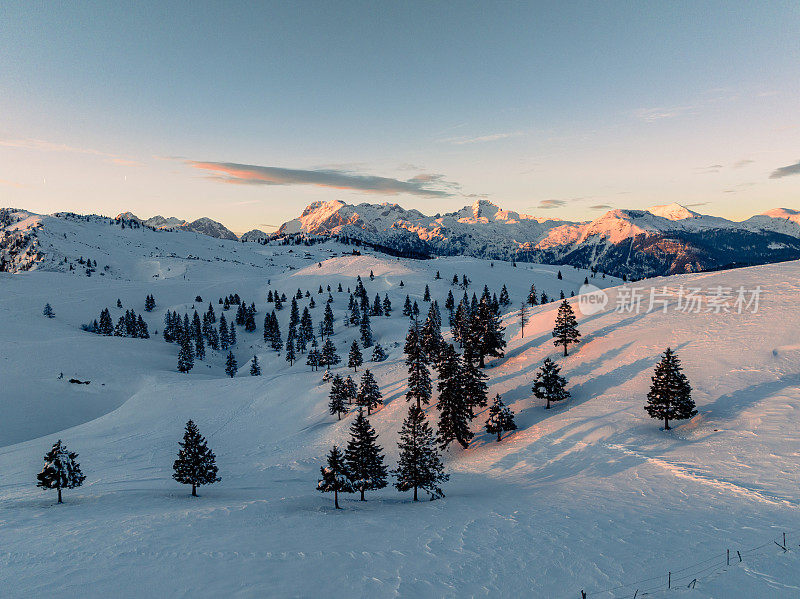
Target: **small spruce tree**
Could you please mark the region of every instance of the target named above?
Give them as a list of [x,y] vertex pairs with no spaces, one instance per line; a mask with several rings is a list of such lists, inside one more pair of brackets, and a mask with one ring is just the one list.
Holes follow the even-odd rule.
[[394,485],[398,491],[403,492],[413,489],[413,500],[418,502],[418,488],[426,491],[432,500],[445,496],[439,485],[449,479],[449,475],[444,472],[444,468],[436,448],[436,437],[425,419],[425,415],[422,409],[412,404],[400,432],[398,468],[391,473],[396,479]]
[[338,494],[341,492],[353,492],[353,488],[348,478],[347,468],[341,451],[334,445],[327,457],[327,465],[320,468],[322,478],[318,481],[317,488],[320,492],[334,492],[335,509],[341,509],[338,500]]
[[228,376],[232,378],[236,375],[238,368],[237,361],[232,351],[229,351],[228,355],[226,359],[226,364],[225,371]]
[[218,471],[215,461],[215,455],[207,446],[206,440],[201,434],[193,421],[189,420],[186,425],[183,441],[179,443],[180,448],[178,456],[173,465],[173,479],[182,484],[190,484],[192,488],[192,496],[197,496],[196,488],[199,486],[212,484],[221,480],[217,475]]
[[357,368],[363,364],[363,358],[362,353],[356,340],[354,340],[351,346],[348,359],[348,367],[353,368],[355,373],[357,372]]
[[532,389],[535,396],[539,399],[546,401],[546,409],[550,408],[552,402],[562,401],[570,398],[570,394],[565,388],[567,382],[565,378],[560,375],[560,367],[549,358],[546,358],[542,366],[536,373]]
[[514,415],[510,408],[503,403],[500,395],[498,393],[489,409],[489,415],[485,425],[486,430],[490,434],[496,434],[498,443],[501,439],[502,432],[517,430],[517,427],[514,420]]
[[664,430],[670,430],[669,421],[674,420],[691,418],[697,414],[694,401],[691,397],[692,388],[687,378],[683,373],[680,361],[671,348],[667,348],[652,377],[652,384],[647,396],[648,400],[645,409],[651,418],[664,420]]
[[563,347],[564,356],[568,356],[568,346],[572,344],[577,344],[580,340],[580,334],[577,327],[577,321],[573,309],[565,298],[561,303],[558,309],[555,325],[552,334],[554,338],[554,345]]
[[254,356],[250,367],[250,376],[261,376],[262,372],[257,356]]
[[360,409],[351,427],[351,438],[344,453],[348,477],[354,490],[359,492],[361,501],[365,500],[365,490],[377,490],[387,486],[387,469],[384,463],[384,457],[381,453],[382,449],[377,443],[377,434],[363,413],[363,409]]
[[372,409],[383,403],[382,395],[376,380],[368,368],[363,373],[357,397],[357,405],[367,408],[367,414],[370,415]]
[[81,486],[85,478],[77,461],[77,453],[68,451],[59,439],[44,457],[44,465],[42,470],[37,476],[37,486],[46,489],[56,489],[58,493],[58,503],[62,503],[62,489],[71,489]]
[[50,304],[48,303],[47,302],[43,309],[43,315],[48,318],[54,318],[55,314]]

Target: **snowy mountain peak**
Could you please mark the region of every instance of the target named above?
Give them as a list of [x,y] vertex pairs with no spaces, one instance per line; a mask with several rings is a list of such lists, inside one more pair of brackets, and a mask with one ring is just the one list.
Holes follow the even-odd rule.
[[674,221],[700,217],[701,215],[677,203],[669,203],[671,204],[653,206],[647,210],[651,214]]
[[788,220],[800,225],[800,210],[796,210],[787,208],[774,208],[776,209],[769,210],[763,213],[764,216],[767,216],[772,218]]

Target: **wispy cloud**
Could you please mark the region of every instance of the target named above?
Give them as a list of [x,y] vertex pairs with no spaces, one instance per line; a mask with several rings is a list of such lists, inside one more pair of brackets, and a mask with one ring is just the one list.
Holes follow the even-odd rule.
[[11,187],[19,188],[23,188],[24,186],[23,184],[8,180],[2,179],[0,179],[0,185],[3,185]]
[[668,119],[684,116],[691,113],[696,107],[692,105],[687,105],[683,106],[664,107],[646,108],[641,108],[634,112],[637,118],[646,122],[654,122],[659,120]]
[[404,181],[393,178],[362,174],[330,169],[296,169],[222,162],[187,161],[188,166],[213,173],[208,178],[225,183],[243,185],[311,185],[335,189],[359,191],[385,195],[393,195],[405,193],[425,197],[448,197],[454,195],[453,190],[460,188],[457,183],[445,181],[442,174],[421,174]]
[[707,174],[718,173],[724,166],[720,164],[714,164],[709,166],[701,167],[695,167],[694,170],[696,174]]
[[466,145],[471,144],[491,142],[510,138],[519,137],[525,134],[525,131],[515,131],[511,132],[501,132],[478,136],[462,136],[446,138],[438,140],[442,143],[447,143],[455,145]]
[[542,209],[549,209],[561,207],[567,204],[567,200],[555,199],[544,199],[546,200],[541,200],[537,208]]
[[775,179],[782,178],[788,176],[800,174],[800,160],[797,163],[778,168],[771,173],[769,179]]
[[738,161],[733,164],[733,168],[735,169],[739,169],[747,166],[754,163],[756,161],[749,159],[744,159]]
[[590,209],[595,210],[609,210],[613,208],[611,205],[605,204],[596,204],[598,205],[593,205],[589,207]]
[[90,148],[73,146],[66,144],[37,139],[0,139],[0,147],[13,148],[38,151],[87,155],[106,159],[105,161],[109,163],[121,166],[142,166],[143,163],[115,154]]

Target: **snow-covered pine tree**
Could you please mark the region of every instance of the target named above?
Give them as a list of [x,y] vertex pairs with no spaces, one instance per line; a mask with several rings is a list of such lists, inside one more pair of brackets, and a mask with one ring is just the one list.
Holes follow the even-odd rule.
[[234,378],[238,370],[238,366],[237,361],[232,351],[229,351],[228,355],[226,359],[226,363],[225,372],[230,378]]
[[372,410],[383,403],[382,395],[376,380],[368,368],[363,373],[356,400],[358,406],[367,408],[367,414],[370,415]]
[[423,301],[427,302],[431,301],[429,286],[426,283],[423,296]]
[[236,336],[236,332],[234,320],[230,322],[229,330],[228,339],[231,346],[235,345],[237,341]]
[[535,284],[531,284],[531,285],[527,300],[528,304],[532,306],[538,304],[537,293],[536,289]]
[[178,355],[178,360],[177,367],[179,372],[187,373],[194,367],[194,353],[191,342],[191,339],[189,335],[183,335]]
[[652,384],[647,396],[648,400],[644,408],[652,419],[664,419],[664,430],[670,430],[669,421],[691,418],[697,414],[694,401],[691,397],[692,388],[687,378],[683,373],[680,361],[671,348],[667,348],[655,370],[652,379]]
[[450,343],[442,351],[442,356],[439,365],[439,381],[437,386],[439,393],[437,408],[440,413],[438,427],[438,440],[441,448],[446,449],[452,441],[458,441],[465,449],[474,435],[470,430],[469,425],[474,416],[473,410],[464,393],[463,377],[464,363]]
[[335,509],[341,509],[338,502],[338,494],[341,492],[354,492],[348,478],[346,465],[341,451],[334,445],[327,457],[327,466],[321,467],[321,478],[318,482],[317,489],[322,492],[333,492],[335,500]]
[[346,392],[343,379],[339,374],[333,376],[331,387],[329,394],[329,412],[333,415],[337,415],[337,419],[341,421],[341,415],[347,412],[347,408],[346,404],[347,400]]
[[360,326],[360,335],[363,347],[366,348],[373,346],[373,338],[368,310],[362,310]]
[[77,461],[77,453],[68,451],[59,439],[45,455],[43,468],[37,476],[37,486],[46,489],[56,489],[58,493],[58,503],[62,503],[62,489],[71,489],[81,486],[85,478]]
[[422,409],[412,404],[400,432],[398,468],[391,473],[396,479],[394,485],[398,491],[402,492],[414,489],[413,501],[418,501],[418,489],[422,489],[429,494],[431,500],[445,496],[440,485],[449,479],[449,475],[444,472],[444,468],[436,448],[436,437],[425,419],[425,415]]
[[46,303],[43,309],[42,313],[45,317],[49,318],[53,318],[55,317],[55,313],[49,303]]
[[413,319],[407,334],[404,349],[406,356],[405,362],[408,368],[408,380],[406,396],[407,401],[415,401],[418,408],[423,403],[427,405],[430,401],[432,390],[430,375],[426,362],[426,356],[421,342],[419,327],[417,321]]
[[328,367],[334,366],[340,363],[341,360],[336,350],[336,346],[329,337],[323,345],[321,363]]
[[334,334],[334,316],[330,304],[326,304],[323,318],[323,322],[322,335],[326,336],[330,336]]
[[291,328],[290,327],[287,337],[286,345],[285,360],[292,366],[294,361],[296,360],[296,342],[295,329]]
[[439,354],[445,343],[444,339],[441,332],[441,322],[437,302],[432,302],[426,319],[419,331],[419,341],[425,356],[425,360],[429,363],[437,363]]
[[524,302],[520,304],[519,314],[519,318],[521,333],[521,338],[524,338],[524,328],[528,321],[527,313],[526,311],[527,307]]
[[502,287],[499,298],[499,305],[503,307],[509,306],[511,304],[509,294],[505,284]]
[[387,357],[385,352],[380,343],[376,343],[374,347],[371,359],[372,362],[380,362],[385,361]]
[[377,434],[363,413],[363,409],[359,409],[358,413],[350,428],[351,436],[343,456],[347,467],[347,475],[354,490],[359,492],[361,501],[365,500],[365,491],[382,489],[387,486],[387,471],[382,453],[382,449],[377,443]]
[[517,429],[514,419],[514,415],[510,408],[503,403],[500,395],[498,393],[489,409],[489,414],[485,426],[488,433],[497,435],[497,441],[500,441],[503,432],[515,430]]
[[474,348],[477,354],[480,368],[485,366],[485,356],[504,357],[503,348],[507,345],[504,336],[504,327],[500,324],[500,319],[494,311],[488,299],[484,296],[480,301],[477,308],[470,321],[472,331],[470,336],[475,342]]
[[205,359],[206,352],[205,351],[205,344],[204,339],[202,335],[195,337],[195,342],[194,351],[196,358],[201,361]]
[[320,365],[321,360],[321,356],[318,348],[318,344],[316,338],[312,338],[312,342],[310,351],[309,351],[306,364],[312,367],[312,371],[315,371]]
[[405,316],[410,317],[412,314],[412,306],[410,298],[407,294],[406,296],[402,312],[402,315]]
[[173,465],[173,479],[182,484],[190,484],[192,488],[192,496],[197,496],[196,488],[199,486],[212,484],[221,480],[217,475],[218,471],[215,460],[215,455],[207,446],[206,440],[199,432],[198,428],[193,421],[189,420],[186,425],[183,441],[179,443],[180,448],[178,456]]
[[363,358],[362,353],[356,340],[354,340],[351,346],[348,358],[348,367],[353,368],[355,372],[357,372],[357,368],[363,364]]
[[226,318],[224,312],[220,314],[219,321],[219,341],[221,349],[224,350],[228,349],[230,345],[229,334],[229,330]]
[[571,344],[577,344],[580,340],[580,334],[577,327],[577,321],[573,309],[565,298],[559,306],[554,328],[552,334],[554,338],[554,346],[563,346],[564,357],[568,355],[568,346]]
[[251,376],[261,376],[262,372],[257,356],[254,355],[252,362],[251,360],[250,373]]
[[358,393],[358,389],[356,384],[349,374],[343,382],[343,391],[348,404],[352,404],[356,401]]
[[565,378],[560,375],[560,367],[549,358],[546,358],[542,366],[537,372],[535,376],[532,390],[536,397],[546,401],[546,409],[550,408],[552,402],[562,401],[570,398],[570,394],[565,388],[567,382]]
[[388,294],[385,294],[382,304],[383,312],[384,317],[390,317],[392,309],[392,305],[389,299]]

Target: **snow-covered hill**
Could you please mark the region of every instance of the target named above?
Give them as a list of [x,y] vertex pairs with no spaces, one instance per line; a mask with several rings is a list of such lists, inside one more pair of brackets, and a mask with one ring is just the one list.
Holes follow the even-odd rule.
[[[557,267],[456,257],[419,261],[398,259],[329,242],[308,246],[243,244],[190,233],[121,226],[100,218],[17,216],[37,223],[38,243],[47,258],[34,272],[0,273],[0,527],[0,587],[8,598],[38,596],[57,588],[62,597],[219,596],[323,596],[338,588],[353,596],[488,596],[579,597],[581,588],[593,597],[667,596],[667,571],[674,585],[698,597],[788,597],[800,589],[796,551],[785,553],[771,542],[787,530],[792,548],[800,542],[796,524],[800,502],[800,424],[795,406],[800,399],[800,266],[797,262],[654,279],[641,289],[642,311],[628,311],[633,288],[574,267]],[[467,451],[453,447],[444,455],[451,477],[442,500],[415,504],[392,488],[342,500],[345,509],[336,513],[329,497],[314,490],[322,459],[332,443],[345,444],[353,414],[338,422],[327,411],[328,385],[302,361],[292,366],[262,342],[267,290],[311,292],[314,324],[319,323],[330,283],[336,320],[335,342],[342,355],[359,332],[343,324],[348,294],[360,274],[370,297],[388,295],[395,309],[391,317],[373,317],[373,333],[389,354],[385,363],[365,363],[377,377],[385,403],[371,418],[392,468],[397,460],[397,433],[407,410],[402,342],[409,321],[399,313],[406,293],[425,310],[424,286],[442,306],[455,273],[472,279],[469,291],[508,286],[512,304],[503,318],[509,343],[505,357],[488,361],[490,394],[500,393],[515,412],[519,429],[498,443],[481,429],[484,412],[472,424],[477,436]],[[224,352],[212,352],[186,376],[175,371],[177,348],[157,335],[165,311],[191,312],[234,292],[258,308],[256,332],[237,331],[238,375],[231,380],[224,375]],[[564,359],[551,342],[556,303],[530,308],[524,339],[514,312],[532,283],[551,296],[578,290],[585,278],[608,290],[608,306],[596,315],[577,314],[583,342]],[[699,414],[666,433],[642,410],[653,367],[667,345],[677,350],[693,388]],[[202,489],[196,500],[170,477],[184,422],[192,417],[216,454],[222,482]],[[34,485],[43,454],[58,437],[77,453],[87,479],[82,488],[64,492],[65,505]],[[144,315],[153,338],[98,337],[79,328],[106,306],[116,319],[128,308]],[[534,372],[546,356],[561,363],[573,398],[547,411],[530,393]],[[718,310],[720,289],[761,289],[758,311]],[[70,265],[81,255],[98,261],[97,273],[54,269],[65,257]],[[678,308],[689,288],[698,288],[698,312]],[[725,565],[725,549],[742,550],[743,561]],[[247,375],[253,354],[262,362],[262,377]],[[148,293],[157,299],[154,312],[142,311]],[[45,301],[56,310],[53,320],[41,316]],[[277,313],[284,335],[290,310]],[[435,426],[438,411],[429,405],[427,416]],[[72,377],[91,384],[69,384]]]
[[339,201],[317,202],[308,206],[300,217],[284,224],[278,232],[288,234],[337,235],[399,250],[407,249],[441,255],[467,255],[486,258],[501,258],[599,268],[620,276],[638,277],[700,271],[735,265],[767,263],[800,258],[800,220],[793,211],[779,209],[739,222],[697,213],[677,204],[656,206],[648,210],[612,210],[590,222],[574,223],[534,217],[503,210],[485,200],[480,200],[454,213],[429,217],[415,210],[406,210],[395,204],[363,204],[352,206]]

